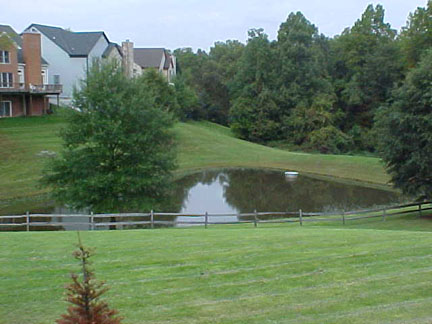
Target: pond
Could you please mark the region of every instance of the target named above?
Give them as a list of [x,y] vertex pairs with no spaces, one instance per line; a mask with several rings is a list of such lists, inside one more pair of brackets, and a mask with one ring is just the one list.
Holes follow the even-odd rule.
[[[277,171],[246,169],[223,169],[203,171],[186,176],[175,182],[173,189],[165,204],[166,208],[163,212],[174,212],[200,214],[207,212],[211,214],[227,214],[250,213],[256,210],[260,212],[279,212],[288,211],[293,212],[301,209],[305,212],[309,212],[355,210],[369,207],[395,204],[403,199],[400,194],[393,191],[368,187],[357,184],[350,184],[337,181],[325,180],[301,174],[297,177],[288,177],[281,171]],[[64,223],[57,229],[76,230],[89,230],[88,217],[82,217],[80,225],[70,224],[78,219],[54,218],[47,221]],[[229,216],[225,217],[210,217],[209,222],[218,222],[237,221],[237,216]],[[53,207],[49,212],[55,214],[72,212],[62,207]],[[204,221],[200,218],[180,217],[175,220],[182,222]]]
[[[242,169],[221,170],[205,171],[188,176],[178,181],[180,186],[177,193],[178,201],[182,200],[181,213],[202,213],[206,211],[210,213],[251,213],[255,210],[263,212],[281,212],[288,211],[293,212],[301,209],[305,212],[320,212],[356,210],[381,205],[390,205],[399,202],[402,198],[399,194],[393,191],[334,181],[320,179],[304,175],[296,177],[288,177],[281,171]],[[235,220],[231,217],[223,219],[219,217],[213,219],[209,221],[224,221]]]

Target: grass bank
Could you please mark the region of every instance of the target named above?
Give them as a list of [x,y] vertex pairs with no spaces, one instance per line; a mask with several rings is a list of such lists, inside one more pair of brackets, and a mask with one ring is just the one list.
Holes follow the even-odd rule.
[[[306,172],[324,176],[338,177],[344,179],[361,181],[372,184],[385,185],[389,179],[379,159],[367,157],[297,153],[289,152],[252,143],[235,138],[228,128],[207,122],[192,122],[188,123],[178,123],[175,128],[178,138],[179,145],[178,170],[176,174],[180,175],[199,169],[225,167],[246,167],[269,168]],[[0,199],[5,205],[4,200],[31,197],[47,191],[37,186],[40,177],[42,168],[47,158],[37,154],[44,150],[59,152],[61,142],[58,133],[65,123],[64,114],[39,117],[4,119],[0,119]]]
[[[362,223],[352,224],[350,229],[339,226],[260,225],[258,229],[241,225],[201,228],[87,232],[81,234],[86,245],[97,248],[93,264],[98,277],[107,281],[111,288],[106,297],[112,307],[117,308],[125,318],[125,323],[349,323],[428,323],[432,317],[430,306],[432,299],[432,274],[431,233],[402,230],[389,230],[393,221],[389,219],[386,223],[387,230],[380,230],[381,222],[367,223],[368,229],[362,228]],[[62,287],[69,282],[68,272],[80,270],[70,254],[76,241],[76,234],[71,232],[24,232],[18,233],[2,233],[2,248],[0,252],[0,324],[51,323],[66,309],[66,303],[62,301],[64,291]],[[403,216],[411,224],[424,221],[411,216]],[[392,227],[399,228],[396,221]]]

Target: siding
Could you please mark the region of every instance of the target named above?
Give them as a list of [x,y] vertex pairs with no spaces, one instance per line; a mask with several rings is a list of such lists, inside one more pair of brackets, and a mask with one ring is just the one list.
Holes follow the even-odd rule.
[[72,95],[73,87],[79,85],[79,81],[85,77],[86,69],[86,58],[72,58],[51,40],[41,33],[41,41],[42,55],[49,64],[49,69],[48,84],[54,84],[54,75],[60,75],[60,82],[63,86],[63,92],[61,95],[62,98],[70,98]]

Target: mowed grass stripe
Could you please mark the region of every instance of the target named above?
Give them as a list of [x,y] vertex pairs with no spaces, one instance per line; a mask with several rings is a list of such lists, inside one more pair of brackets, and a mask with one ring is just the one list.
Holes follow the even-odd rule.
[[[431,291],[432,267],[430,248],[432,237],[430,233],[400,231],[344,230],[322,227],[297,228],[286,226],[252,229],[248,227],[199,229],[176,229],[82,233],[82,238],[87,245],[95,247],[97,251],[94,261],[97,275],[113,286],[107,297],[112,305],[118,308],[130,323],[160,322],[217,323],[278,322],[295,321],[300,315],[307,316],[305,322],[334,317],[336,321],[349,318],[352,312],[372,304],[384,305],[427,298]],[[3,248],[0,252],[0,260],[8,260],[8,264],[0,263],[0,276],[1,286],[0,303],[13,312],[17,319],[14,323],[51,323],[66,306],[60,299],[70,270],[79,270],[69,255],[77,238],[75,233],[58,232],[54,233],[2,233]],[[46,305],[47,313],[36,312],[32,319],[17,310],[24,307],[30,312],[39,305]],[[391,310],[382,320],[393,320],[397,310]],[[400,287],[406,287],[399,294],[395,293]],[[357,298],[359,305],[352,305]],[[315,307],[306,307],[311,302]],[[5,315],[0,309],[0,318]],[[412,313],[413,318],[420,315]],[[251,312],[257,315],[250,317]]]
[[[237,244],[238,249],[234,251],[218,249],[212,253],[212,275],[226,275],[257,270],[261,271],[301,263],[314,262],[333,258],[333,261],[342,262],[347,265],[352,262],[363,264],[367,263],[368,258],[375,260],[377,256],[391,256],[391,252],[411,256],[415,253],[415,249],[422,249],[428,246],[427,244],[412,243],[407,236],[406,240],[400,237],[398,247],[379,248],[375,245],[380,245],[382,240],[377,239],[379,242],[370,242],[363,240],[362,244],[355,242],[355,246],[349,245],[341,245],[338,253],[329,254],[334,250],[334,246],[322,245],[306,252],[302,249],[308,250],[312,246],[302,247],[300,251],[298,246],[288,248],[284,245],[277,244],[271,249],[262,249],[250,248],[247,244],[241,246]],[[103,267],[106,262],[107,266],[116,267],[118,263],[128,262],[129,271],[142,271],[159,273],[162,266],[168,276],[162,277],[154,277],[150,280],[182,279],[191,276],[187,274],[169,277],[171,271],[175,273],[184,273],[188,270],[193,271],[191,277],[195,275],[195,269],[208,259],[200,250],[196,252],[201,256],[197,257],[189,253],[179,261],[176,251],[171,254],[165,251],[163,260],[151,259],[155,262],[143,264],[133,256],[125,256],[127,249],[115,249],[111,251],[101,251],[99,264]],[[47,256],[41,257],[29,257],[33,264],[32,268],[37,271],[39,265],[41,269],[57,261],[55,253],[52,257]],[[242,247],[248,248],[250,253],[254,255],[254,260],[259,265],[251,267],[243,267],[239,257],[243,252]],[[287,254],[295,259],[276,263],[268,263],[269,260],[285,258]],[[156,257],[163,249],[152,250],[146,247],[146,253],[153,253]],[[41,252],[28,250],[29,256],[34,255]],[[290,234],[300,233],[302,231],[297,229]],[[67,261],[69,256],[65,255],[61,258]],[[375,252],[372,254],[366,251],[371,249]],[[190,260],[200,260],[192,264]],[[16,268],[9,270],[15,272]],[[303,257],[306,253],[309,257]],[[229,267],[228,271],[223,267]],[[6,265],[5,270],[8,270]]]

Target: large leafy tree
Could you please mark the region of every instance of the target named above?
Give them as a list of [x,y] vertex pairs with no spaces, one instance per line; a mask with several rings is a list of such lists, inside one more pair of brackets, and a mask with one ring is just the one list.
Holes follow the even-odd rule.
[[[359,20],[355,22],[354,26],[345,30],[340,36],[331,41],[331,73],[333,77],[336,92],[338,96],[338,105],[345,111],[345,117],[340,124],[344,131],[350,131],[354,126],[358,134],[366,132],[372,127],[374,114],[377,108],[387,101],[395,84],[402,79],[402,67],[399,48],[395,40],[396,32],[384,19],[384,8],[380,5],[369,5]],[[358,135],[355,142],[360,149],[367,149],[367,141],[365,136],[363,141]]]
[[278,105],[281,109],[281,114],[283,138],[294,144],[306,146],[313,149],[318,149],[324,152],[346,150],[344,134],[334,126],[338,115],[335,106],[335,95],[328,72],[327,65],[329,57],[329,44],[328,39],[318,33],[318,29],[299,12],[289,14],[286,21],[279,28],[277,46],[279,72],[277,76],[277,90]]
[[279,73],[277,75],[279,98],[279,103],[283,109],[288,110],[300,106],[311,106],[316,97],[326,94],[331,94],[333,90],[331,84],[327,71],[325,60],[324,46],[325,40],[318,32],[318,30],[311,22],[307,20],[301,12],[297,12],[289,15],[286,21],[282,23],[278,32],[277,47],[278,56],[277,61]]
[[254,141],[262,141],[274,139],[280,137],[280,110],[274,99],[274,93],[275,53],[272,45],[267,36],[262,29],[253,29],[249,31],[249,39],[238,64],[238,69],[231,87],[232,94],[234,98],[230,112],[231,126],[234,132],[242,138]]
[[431,86],[432,82],[432,50],[429,50],[423,57],[418,66],[410,71],[402,87],[396,91],[394,101],[390,108],[383,109],[377,117],[376,127],[380,133],[380,151],[390,173],[395,186],[401,189],[406,193],[424,197],[432,198],[432,94]]
[[195,53],[189,48],[176,50],[175,54],[177,58],[179,69],[179,75],[186,85],[195,90],[200,108],[198,112],[195,108],[194,118],[200,117],[222,124],[228,124],[228,113],[230,105],[230,96],[228,83],[235,72],[235,66],[236,60],[240,55],[243,45],[237,41],[227,41],[226,43],[218,42],[211,49],[209,55],[205,51],[199,50]]
[[408,67],[414,67],[419,61],[423,52],[432,47],[432,1],[429,0],[426,8],[419,7],[415,12],[410,14],[407,24],[402,30],[401,37],[400,36],[404,56]]
[[172,131],[173,119],[166,110],[165,103],[155,98],[145,78],[126,79],[115,64],[102,64],[95,61],[80,91],[74,93],[74,106],[79,110],[71,116],[69,122],[61,135],[64,142],[61,155],[51,161],[42,180],[45,185],[52,187],[55,198],[76,208],[90,207],[94,210],[114,210],[138,207],[145,202],[154,203],[162,196],[170,178],[170,173],[175,166],[175,156]]

